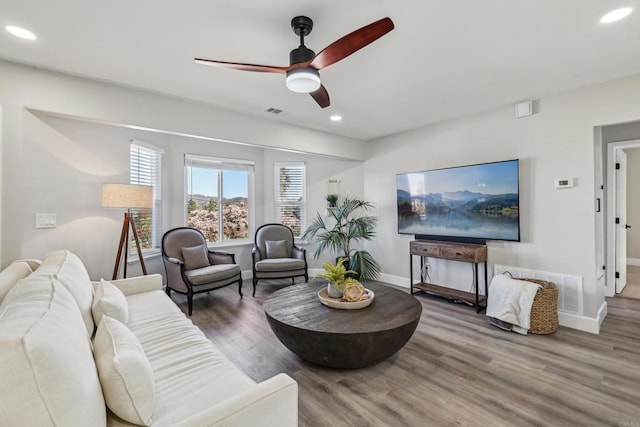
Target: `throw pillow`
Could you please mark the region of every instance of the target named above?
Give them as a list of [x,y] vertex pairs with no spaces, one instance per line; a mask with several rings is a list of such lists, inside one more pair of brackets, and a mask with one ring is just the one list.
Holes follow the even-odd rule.
[[207,254],[207,249],[204,244],[192,247],[182,247],[182,253],[186,270],[192,270],[209,266],[210,265]]
[[267,258],[289,258],[290,256],[288,248],[288,244],[286,240],[282,240],[274,241],[267,240],[265,243],[266,247],[266,254]]
[[138,339],[126,326],[117,320],[105,315],[98,326],[94,342],[94,356],[100,381],[107,406],[112,412],[122,419],[135,424],[147,426],[151,425],[155,391],[153,371]]
[[95,324],[98,325],[104,315],[114,318],[127,325],[129,315],[128,308],[128,304],[125,296],[119,288],[110,282],[101,279],[100,283],[98,283],[95,289],[94,299],[92,307],[92,313]]

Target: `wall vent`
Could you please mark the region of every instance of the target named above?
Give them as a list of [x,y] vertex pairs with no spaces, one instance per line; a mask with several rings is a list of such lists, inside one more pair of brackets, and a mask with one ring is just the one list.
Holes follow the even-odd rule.
[[277,115],[277,114],[281,114],[283,111],[283,110],[271,107],[265,110],[266,112]]
[[559,288],[558,303],[558,311],[571,314],[579,315],[583,315],[583,280],[581,276],[571,275],[559,273],[555,273],[509,266],[498,265],[494,265],[494,275],[502,274],[507,271],[515,278],[532,278],[552,282],[556,284]]

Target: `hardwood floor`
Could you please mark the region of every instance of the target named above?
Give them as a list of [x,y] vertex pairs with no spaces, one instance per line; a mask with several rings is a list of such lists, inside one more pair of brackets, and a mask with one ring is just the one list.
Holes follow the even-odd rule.
[[[335,370],[314,366],[301,360],[282,345],[269,328],[262,306],[268,295],[281,287],[272,285],[259,285],[255,299],[250,294],[251,283],[244,283],[245,297],[240,299],[235,286],[195,296],[192,320],[238,366],[258,382],[284,371],[299,383],[299,426],[447,426],[451,425],[490,426],[640,426],[640,299],[608,298],[608,313],[599,336],[561,327],[554,334],[545,336],[531,335],[523,336],[489,326],[483,314],[478,314],[471,308],[428,297],[418,297],[423,306],[421,321],[413,337],[404,348],[387,360],[369,368],[353,370]],[[186,313],[186,297],[173,293],[172,297]]]

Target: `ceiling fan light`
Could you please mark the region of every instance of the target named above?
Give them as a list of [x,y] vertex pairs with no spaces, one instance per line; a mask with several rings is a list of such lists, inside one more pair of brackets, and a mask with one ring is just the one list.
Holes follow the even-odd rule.
[[286,83],[287,88],[292,91],[298,93],[310,93],[319,89],[321,84],[320,77],[318,71],[313,68],[308,67],[304,68],[299,68],[293,69],[287,72]]
[[616,9],[604,15],[599,21],[606,24],[615,22],[620,20],[628,16],[632,11],[632,7],[626,7],[624,8]]

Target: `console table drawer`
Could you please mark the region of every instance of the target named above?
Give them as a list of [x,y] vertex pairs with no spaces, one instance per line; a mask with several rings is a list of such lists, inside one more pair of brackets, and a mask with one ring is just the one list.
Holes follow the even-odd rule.
[[410,250],[411,254],[422,256],[427,256],[440,257],[440,248],[436,245],[420,242],[414,241],[410,243]]
[[440,250],[440,256],[446,259],[463,261],[474,262],[476,258],[476,251],[474,248],[460,247],[442,247]]
[[482,245],[465,244],[420,240],[410,241],[410,254],[418,256],[439,258],[458,261],[469,262],[485,262],[487,259],[487,253],[486,246]]

